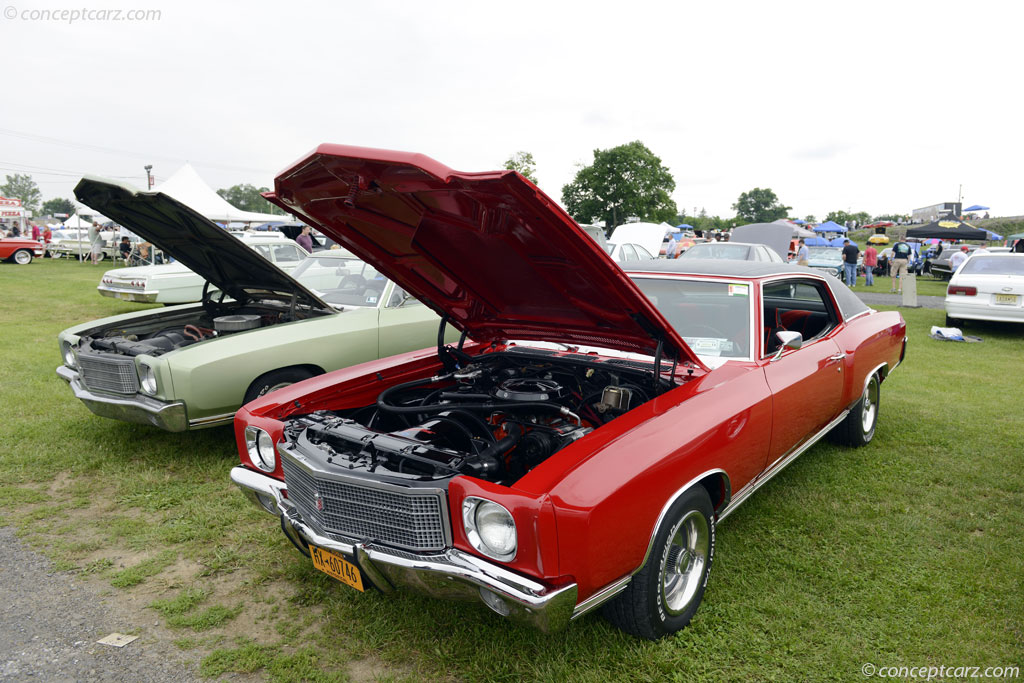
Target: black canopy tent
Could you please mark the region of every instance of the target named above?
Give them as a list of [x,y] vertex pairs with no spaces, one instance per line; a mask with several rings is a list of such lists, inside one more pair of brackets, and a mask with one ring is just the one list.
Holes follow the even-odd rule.
[[944,216],[928,224],[919,227],[907,229],[906,238],[953,240],[988,240],[988,235],[985,230],[978,229],[952,216]]

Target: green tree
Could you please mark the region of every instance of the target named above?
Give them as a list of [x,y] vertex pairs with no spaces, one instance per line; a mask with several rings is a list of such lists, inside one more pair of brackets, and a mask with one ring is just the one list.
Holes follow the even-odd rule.
[[524,151],[518,151],[505,161],[503,168],[516,171],[528,179],[536,185],[537,184],[536,173],[536,165],[532,153]]
[[873,217],[873,222],[889,221],[894,223],[905,222],[909,222],[910,218],[909,215],[901,214],[884,214]]
[[37,214],[42,194],[30,174],[15,174],[6,176],[6,182],[0,188],[0,193],[3,197],[20,199],[24,208]]
[[579,169],[573,181],[562,188],[562,200],[568,212],[580,223],[589,223],[595,220],[603,221],[606,228],[616,227],[630,217],[656,222],[673,220],[677,215],[677,208],[669,193],[675,190],[675,182],[670,172],[654,154],[640,140],[605,150],[594,150],[594,160],[592,164]]
[[769,188],[755,188],[750,191],[742,193],[735,204],[731,208],[737,211],[737,219],[750,223],[765,223],[787,217],[788,213],[792,207],[782,205],[773,190]]
[[813,214],[808,214],[810,215],[805,216],[803,220],[807,223],[814,223],[816,224],[818,222],[816,218]]
[[829,212],[825,221],[832,221],[841,225],[845,225],[852,220],[858,225],[866,224],[871,222],[871,216],[867,213],[863,211],[852,213],[840,210]]
[[269,190],[265,187],[258,188],[250,184],[239,184],[229,188],[217,190],[217,194],[223,198],[239,210],[286,215],[284,211],[275,205],[269,203],[260,194]]
[[53,198],[42,203],[41,210],[42,215],[52,216],[58,213],[62,213],[70,215],[74,214],[76,210],[75,205],[71,200],[63,198]]

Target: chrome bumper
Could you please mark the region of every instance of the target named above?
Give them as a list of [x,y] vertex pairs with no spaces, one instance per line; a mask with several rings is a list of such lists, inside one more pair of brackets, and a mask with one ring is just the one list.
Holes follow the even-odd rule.
[[96,288],[102,296],[118,299],[131,302],[144,303],[152,303],[156,302],[159,292],[141,292],[108,287],[101,285]]
[[576,583],[553,588],[470,554],[451,548],[437,554],[418,555],[381,547],[368,542],[343,543],[318,534],[302,521],[296,509],[282,494],[284,483],[238,465],[231,472],[231,479],[259,508],[280,517],[285,534],[298,545],[313,545],[342,553],[357,564],[365,577],[384,593],[405,587],[437,598],[472,600],[481,600],[499,614],[526,623],[546,632],[552,632],[564,628],[573,616],[577,595]]
[[78,373],[65,366],[59,366],[56,371],[57,375],[69,384],[76,398],[82,401],[91,412],[100,416],[128,422],[152,425],[171,432],[186,431],[189,427],[185,404],[181,402],[166,402],[138,394],[131,396],[123,396],[95,393],[86,388],[82,383]]

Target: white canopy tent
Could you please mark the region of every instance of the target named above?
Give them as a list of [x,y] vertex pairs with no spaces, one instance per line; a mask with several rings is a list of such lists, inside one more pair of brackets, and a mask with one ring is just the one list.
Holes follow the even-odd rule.
[[94,221],[100,224],[111,222],[111,219],[95,212],[87,213],[77,212],[61,222],[64,227],[70,229],[86,229],[90,227]]
[[152,190],[168,195],[187,205],[210,220],[224,222],[264,223],[274,221],[278,222],[290,220],[290,216],[240,210],[234,207],[219,195],[202,179],[191,165],[186,163],[171,176]]

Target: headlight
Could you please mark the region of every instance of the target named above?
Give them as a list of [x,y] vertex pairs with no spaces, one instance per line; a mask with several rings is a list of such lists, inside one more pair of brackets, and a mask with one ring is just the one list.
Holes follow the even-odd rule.
[[141,390],[147,394],[154,395],[157,393],[157,382],[155,374],[152,368],[140,363],[139,368]]
[[507,509],[497,503],[474,497],[469,497],[464,500],[462,508],[464,527],[468,538],[472,546],[482,553],[497,560],[506,561],[514,559],[517,548],[517,537],[514,519]]
[[66,366],[73,369],[77,368],[77,364],[73,348],[69,343],[63,343],[63,359]]
[[276,466],[276,455],[274,442],[268,432],[248,425],[245,429],[246,444],[249,457],[252,463],[261,470],[268,472],[273,472]]

